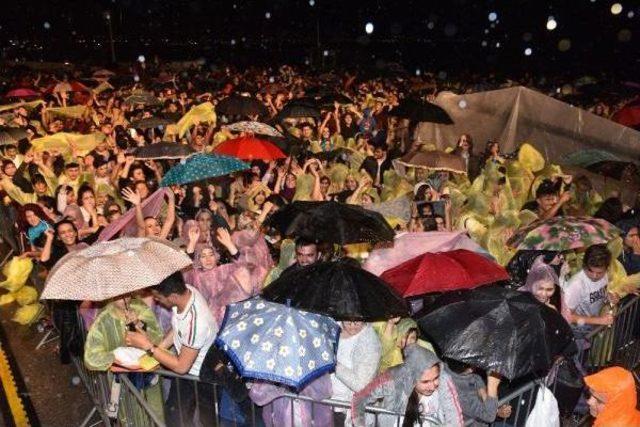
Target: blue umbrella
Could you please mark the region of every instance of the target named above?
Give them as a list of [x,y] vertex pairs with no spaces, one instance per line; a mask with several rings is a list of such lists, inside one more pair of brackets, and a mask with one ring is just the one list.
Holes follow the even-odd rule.
[[314,379],[335,369],[337,345],[340,331],[338,323],[327,316],[302,311],[256,297],[237,303],[228,305],[216,343],[231,359],[242,377],[269,381],[287,385],[299,390]]
[[165,186],[184,184],[210,178],[226,175],[237,171],[249,169],[249,165],[234,157],[214,154],[207,154],[197,153],[183,160],[168,171],[162,180],[161,186]]

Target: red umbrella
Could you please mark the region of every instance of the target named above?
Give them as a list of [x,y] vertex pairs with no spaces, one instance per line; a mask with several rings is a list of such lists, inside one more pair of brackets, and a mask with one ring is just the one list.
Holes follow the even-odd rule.
[[229,155],[244,160],[248,160],[259,159],[269,161],[288,157],[278,148],[272,143],[268,141],[253,137],[246,136],[225,141],[219,145],[214,150],[215,153]]
[[612,120],[620,124],[630,127],[638,129],[640,128],[640,98],[632,101],[613,114]]
[[6,97],[27,98],[32,97],[39,97],[42,95],[38,92],[33,90],[34,89],[24,88],[17,88],[10,90],[6,95]]
[[461,249],[446,252],[424,253],[384,272],[380,277],[405,297],[416,296],[431,293],[475,288],[481,285],[509,279],[508,273],[503,267],[481,255],[471,251]]

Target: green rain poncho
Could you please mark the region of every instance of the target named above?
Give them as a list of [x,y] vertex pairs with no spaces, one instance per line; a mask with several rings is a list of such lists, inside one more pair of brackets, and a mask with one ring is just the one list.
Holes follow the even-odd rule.
[[[114,303],[110,303],[98,314],[87,335],[84,354],[84,362],[88,369],[99,371],[107,371],[114,361],[114,356],[113,352],[116,348],[126,346],[124,342],[125,331],[127,330],[125,319]],[[152,342],[159,343],[163,337],[162,331],[151,309],[143,301],[136,299],[132,299],[129,304],[129,309],[135,313],[138,319],[144,322],[147,326],[147,334]],[[155,411],[159,417],[163,418],[163,407],[161,389],[159,383],[140,391],[145,399]],[[146,417],[142,413],[137,414],[134,410],[132,423],[122,422],[126,425],[144,425]],[[118,416],[121,421],[125,421],[126,417],[122,405]],[[110,379],[113,374],[109,373]]]

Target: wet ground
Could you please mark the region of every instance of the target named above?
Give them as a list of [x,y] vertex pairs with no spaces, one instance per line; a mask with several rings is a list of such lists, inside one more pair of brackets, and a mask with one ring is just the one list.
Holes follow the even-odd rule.
[[[10,320],[16,308],[15,304],[0,306],[0,322],[7,337],[8,343],[27,388],[28,395],[35,409],[40,425],[48,427],[68,427],[79,426],[92,409],[92,404],[82,384],[74,385],[72,379],[76,375],[73,365],[61,365],[58,356],[55,352],[57,341],[51,342],[40,349],[34,350],[44,335],[44,332],[39,332],[37,326],[23,326]],[[4,422],[0,416],[0,426]]]

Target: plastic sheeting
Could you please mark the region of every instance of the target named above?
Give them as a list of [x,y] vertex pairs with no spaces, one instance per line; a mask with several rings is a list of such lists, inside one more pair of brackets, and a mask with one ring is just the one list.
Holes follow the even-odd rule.
[[552,160],[581,149],[603,149],[626,159],[634,159],[640,155],[640,132],[598,116],[525,87],[514,87],[499,90],[460,95],[456,95],[450,92],[441,92],[435,102],[445,109],[454,121],[454,125],[442,125],[430,123],[421,123],[417,126],[415,138],[424,143],[434,143],[441,149],[454,145],[461,133],[470,133],[476,142],[476,151],[480,152],[486,141],[493,139],[500,141],[502,152],[513,152],[519,143],[529,142],[542,152],[546,158]]

